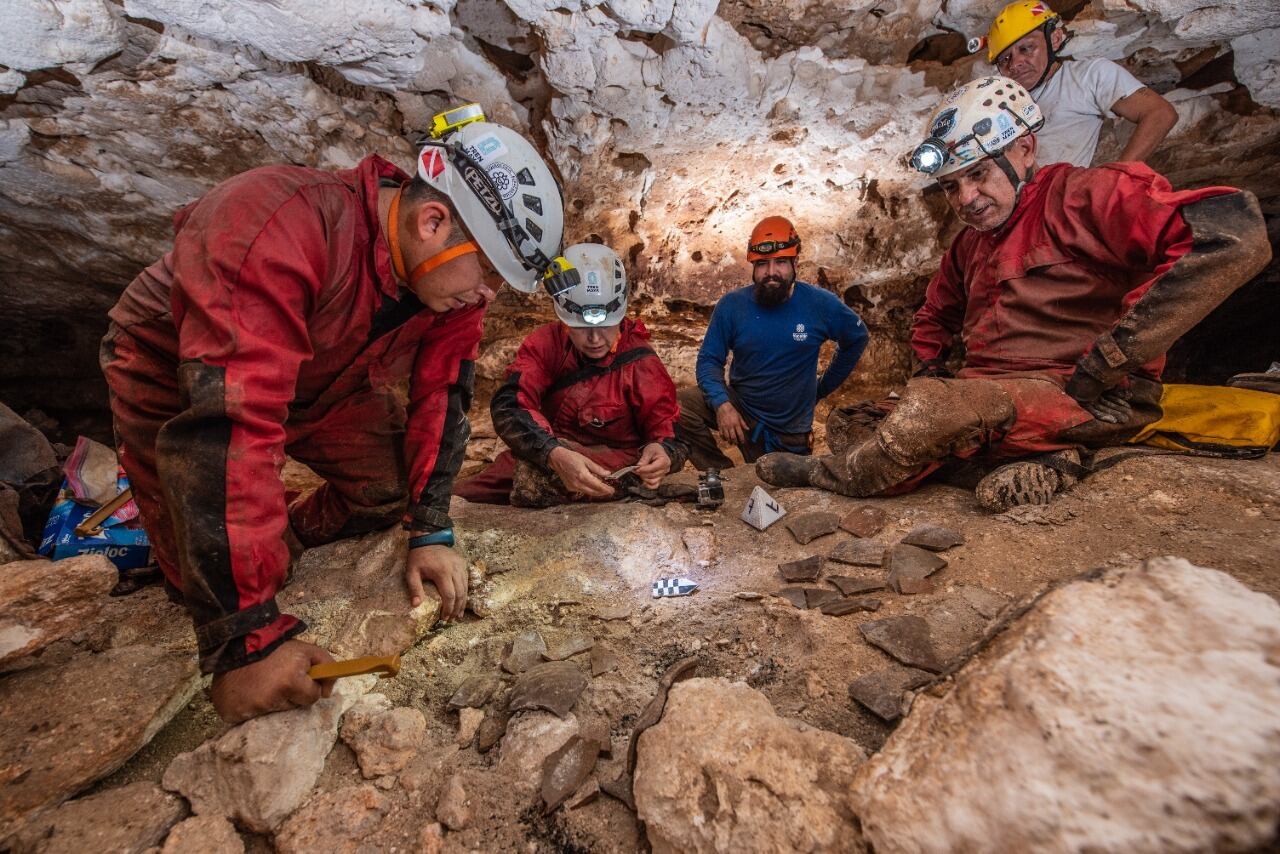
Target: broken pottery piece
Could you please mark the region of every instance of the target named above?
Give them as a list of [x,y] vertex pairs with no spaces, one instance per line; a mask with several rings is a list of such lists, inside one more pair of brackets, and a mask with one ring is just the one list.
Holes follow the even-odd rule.
[[992,619],[998,615],[1008,603],[1010,599],[1002,594],[977,586],[964,585],[957,588],[957,592],[982,616],[987,619]]
[[828,588],[803,587],[805,598],[805,607],[809,609],[816,609],[821,607],[826,604],[836,601],[840,599],[840,594]]
[[763,598],[763,594],[755,591],[739,591],[734,594],[734,597],[740,600],[749,601],[757,601]]
[[486,753],[503,739],[510,719],[510,713],[503,709],[491,708],[486,711],[485,716],[478,729],[475,740],[477,751],[482,754]]
[[588,650],[594,646],[594,639],[584,635],[576,635],[561,639],[550,647],[542,654],[545,659],[551,661],[561,661]]
[[618,658],[612,651],[605,647],[597,646],[592,648],[590,656],[590,665],[592,677],[597,677],[618,668]]
[[922,524],[916,526],[902,539],[902,543],[915,546],[933,551],[942,551],[963,543],[963,537],[959,532],[941,526],[930,524]]
[[787,600],[796,608],[804,609],[808,607],[806,601],[805,588],[799,587],[784,587],[777,591],[774,595]]
[[544,760],[542,770],[541,793],[545,814],[551,813],[579,789],[595,768],[599,752],[599,745],[595,740],[576,735]]
[[933,678],[931,674],[918,669],[895,664],[859,678],[849,686],[849,696],[887,722],[892,722],[901,717],[903,692],[921,687]]
[[623,620],[629,618],[632,614],[633,610],[630,604],[620,603],[621,604],[605,605],[600,607],[590,614],[591,617],[602,621],[608,621]]
[[483,708],[493,695],[499,686],[499,681],[497,677],[490,675],[478,675],[466,678],[447,703],[447,708],[451,710],[466,708]]
[[839,544],[828,554],[828,559],[853,566],[880,567],[883,563],[887,547],[882,543],[870,539],[855,538]]
[[822,512],[814,512],[791,517],[785,524],[800,545],[804,545],[819,537],[833,533],[839,528],[840,518],[836,513]]
[[824,603],[820,608],[822,613],[829,616],[844,616],[856,612],[877,611],[881,605],[881,601],[873,598],[852,597]]
[[821,573],[821,556],[814,555],[794,561],[779,564],[778,568],[784,580],[788,582],[813,581],[818,579]]
[[943,665],[930,636],[927,624],[921,617],[911,615],[885,618],[864,623],[859,626],[865,640],[904,664],[937,673],[941,672]]
[[600,754],[612,758],[612,739],[610,727],[607,721],[599,718],[579,725],[579,734],[586,738],[594,741],[598,744]]
[[513,687],[508,709],[511,713],[539,709],[547,710],[562,718],[567,717],[588,683],[588,677],[577,664],[570,662],[547,662],[532,667],[517,678]]
[[898,544],[891,549],[886,559],[887,571],[886,579],[890,588],[902,594],[928,592],[932,590],[932,585],[921,584],[929,576],[947,565],[947,561],[932,552],[910,545]]
[[883,510],[867,505],[863,505],[850,511],[840,520],[839,527],[858,537],[871,537],[883,528],[887,520],[887,515]]
[[927,578],[919,578],[903,577],[894,579],[893,586],[895,592],[904,595],[912,595],[927,594],[935,592],[936,587],[932,580]]
[[838,576],[828,576],[827,581],[835,586],[845,596],[853,596],[885,589],[886,583],[882,578],[870,578],[836,575]]
[[763,531],[779,519],[786,515],[786,511],[779,503],[760,487],[756,485],[751,493],[741,516],[742,520],[759,530]]
[[512,674],[521,674],[542,661],[542,656],[547,650],[545,642],[540,634],[535,631],[528,631],[520,634],[515,637],[501,664],[503,670]]
[[629,739],[625,766],[619,778],[599,784],[601,791],[622,802],[634,811],[633,778],[637,755],[639,738],[644,731],[653,726],[661,719],[671,687],[678,682],[691,678],[695,675],[698,662],[697,658],[691,656],[678,661],[668,668],[660,680],[656,694],[637,719]]
[[594,802],[600,794],[600,785],[596,778],[592,777],[587,779],[565,803],[565,809],[570,810],[575,810]]

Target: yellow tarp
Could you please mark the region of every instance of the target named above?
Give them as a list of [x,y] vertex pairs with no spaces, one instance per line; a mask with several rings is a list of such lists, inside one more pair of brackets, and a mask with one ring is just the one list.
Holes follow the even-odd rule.
[[1214,446],[1226,449],[1271,449],[1280,439],[1280,395],[1254,390],[1229,387],[1179,384],[1165,384],[1161,401],[1164,416],[1129,441],[1176,450],[1197,450],[1212,451]]

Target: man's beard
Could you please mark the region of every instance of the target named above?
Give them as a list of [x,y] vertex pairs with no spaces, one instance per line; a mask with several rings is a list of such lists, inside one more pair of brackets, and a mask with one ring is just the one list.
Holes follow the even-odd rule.
[[794,279],[786,280],[771,276],[754,284],[753,292],[754,300],[763,307],[775,307],[784,303],[789,299],[793,289]]

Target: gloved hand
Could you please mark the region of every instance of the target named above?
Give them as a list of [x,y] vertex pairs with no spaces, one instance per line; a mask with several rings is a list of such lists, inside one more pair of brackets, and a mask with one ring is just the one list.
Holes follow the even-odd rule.
[[1102,394],[1097,400],[1081,404],[1096,420],[1111,424],[1121,424],[1127,422],[1132,416],[1133,410],[1129,400],[1129,390],[1117,387]]
[[954,375],[946,368],[944,359],[939,358],[927,360],[922,362],[912,376],[914,378],[926,377],[941,378],[950,378]]

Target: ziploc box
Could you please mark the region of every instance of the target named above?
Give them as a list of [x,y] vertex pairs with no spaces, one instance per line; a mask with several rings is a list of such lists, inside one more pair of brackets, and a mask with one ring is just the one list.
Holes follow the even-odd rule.
[[[58,499],[50,513],[44,531],[39,553],[55,560],[86,554],[101,553],[121,570],[131,569],[146,566],[150,560],[151,545],[134,512],[132,521],[121,520],[116,516],[125,515],[124,508],[105,520],[99,535],[82,538],[75,534],[75,527],[94,512],[96,508],[78,503],[71,498],[71,492],[65,479]],[[118,481],[118,489],[122,490],[129,485],[127,479],[121,475]]]

